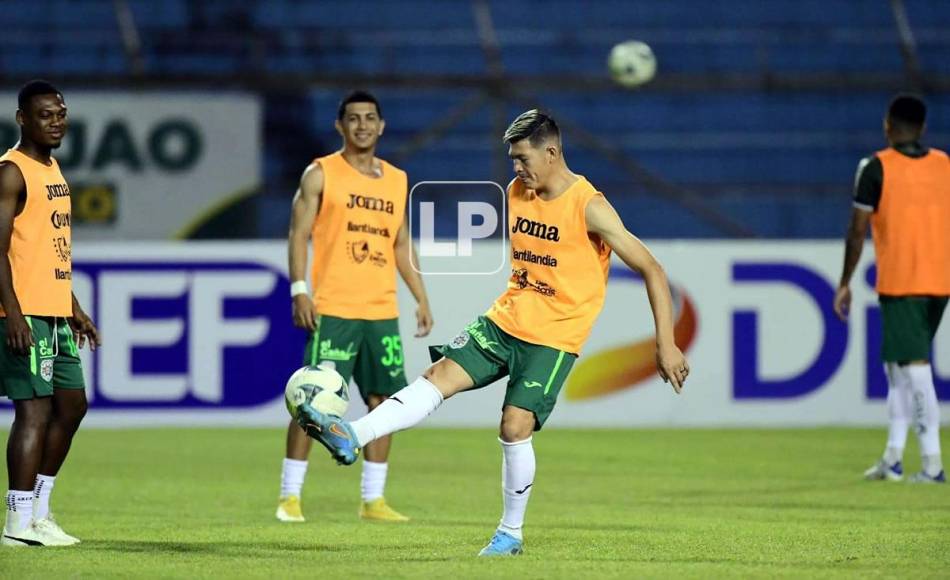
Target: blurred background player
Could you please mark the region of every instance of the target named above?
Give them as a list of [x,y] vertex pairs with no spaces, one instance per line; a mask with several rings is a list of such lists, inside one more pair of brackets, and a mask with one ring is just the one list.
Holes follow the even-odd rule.
[[[295,325],[312,333],[304,352],[304,364],[332,366],[348,381],[353,376],[370,411],[406,385],[402,346],[399,332],[395,274],[397,270],[417,301],[417,338],[429,334],[433,321],[421,276],[411,265],[409,252],[415,252],[405,219],[407,174],[375,156],[375,148],[385,126],[377,99],[365,91],[351,92],[339,105],[336,127],[343,139],[343,150],[315,160],[304,172],[293,201],[289,240],[289,270],[292,278],[293,316]],[[288,427],[277,519],[290,522],[304,521],[299,501],[312,441],[292,419]],[[383,497],[387,474],[391,437],[386,435],[366,447],[362,472],[360,518],[404,522],[407,518],[390,508]],[[304,281],[307,258],[307,240],[313,237],[312,298]]]
[[50,513],[50,497],[56,477],[87,408],[85,386],[78,351],[87,339],[93,350],[99,343],[97,330],[72,293],[70,213],[71,205],[69,189],[51,150],[59,147],[67,130],[67,109],[61,92],[46,81],[30,81],[19,91],[16,121],[20,128],[20,141],[0,158],[0,253],[5,258],[0,261],[0,335],[4,336],[0,352],[0,394],[13,400],[15,415],[7,446],[8,474],[7,511],[1,544],[11,546],[73,545],[80,540],[65,533]]
[[[603,305],[611,250],[644,279],[655,321],[658,372],[679,393],[690,370],[684,356],[674,342],[672,300],[664,270],[645,245],[627,230],[612,206],[585,177],[571,172],[564,159],[559,129],[553,119],[534,108],[517,117],[504,134],[517,177],[508,186],[508,207],[513,271],[506,292],[449,343],[435,350],[442,355],[422,376],[361,419],[351,424],[302,405],[300,420],[340,463],[353,464],[362,446],[419,423],[446,399],[463,391],[480,388],[508,376],[500,427],[504,512],[498,528],[480,556],[506,556],[522,554],[524,516],[536,472],[531,433],[540,429],[554,408],[559,393]],[[552,260],[531,259],[548,255]]]
[[902,459],[909,425],[913,424],[919,439],[923,468],[910,479],[917,482],[945,482],[939,438],[940,415],[930,360],[931,345],[950,295],[950,161],[943,151],[923,146],[920,141],[925,127],[926,107],[923,101],[912,95],[900,95],[892,100],[884,120],[884,133],[890,147],[860,161],[857,172],[853,208],[847,237],[844,267],[833,307],[842,321],[847,319],[851,302],[850,280],[860,257],[869,222],[873,233],[877,263],[876,289],[879,293],[883,331],[882,357],[889,385],[887,402],[890,424],[887,444],[883,457],[864,473],[867,479],[899,481],[903,476]]

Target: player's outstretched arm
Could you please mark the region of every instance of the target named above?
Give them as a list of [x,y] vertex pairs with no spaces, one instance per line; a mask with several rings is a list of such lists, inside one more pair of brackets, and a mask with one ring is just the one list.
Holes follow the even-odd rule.
[[23,314],[13,286],[12,271],[8,256],[12,237],[14,219],[18,211],[18,203],[26,187],[22,174],[14,163],[0,163],[0,258],[0,301],[7,316],[6,345],[14,354],[26,355],[34,344],[31,330]]
[[689,367],[685,357],[674,343],[672,299],[664,269],[645,245],[626,229],[616,211],[604,197],[596,196],[588,204],[585,215],[588,232],[598,235],[621,259],[626,265],[641,275],[644,279],[655,322],[657,342],[657,362],[658,372],[665,382],[669,382],[677,394],[681,391],[689,372]]
[[409,231],[408,224],[405,220],[398,232],[394,246],[397,268],[402,278],[409,288],[417,302],[418,306],[416,314],[417,320],[417,328],[416,337],[423,337],[429,334],[434,323],[424,284],[420,273],[412,264],[418,264],[418,256]]
[[306,287],[306,268],[308,253],[308,244],[315,219],[318,213],[324,182],[323,168],[317,163],[313,163],[304,170],[299,186],[293,198],[291,218],[288,239],[288,269],[292,283],[303,282],[302,292],[297,293],[293,288],[293,319],[295,325],[310,332],[314,332],[316,324],[313,301]]
[[861,256],[868,228],[871,212],[858,207],[854,207],[852,213],[845,241],[845,256],[841,276],[834,300],[834,311],[842,321],[846,321],[850,312],[851,298],[850,281]]

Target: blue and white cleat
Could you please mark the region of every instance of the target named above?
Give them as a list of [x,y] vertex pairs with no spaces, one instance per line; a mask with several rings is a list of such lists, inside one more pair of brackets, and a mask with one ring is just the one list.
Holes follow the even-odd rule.
[[356,462],[361,450],[355,433],[348,422],[339,417],[322,413],[307,404],[303,404],[298,407],[297,422],[311,438],[315,439],[330,451],[332,457],[341,465],[350,465]]
[[877,463],[864,472],[864,478],[867,480],[883,480],[895,482],[903,480],[903,469],[900,461],[899,461],[890,466],[884,459],[880,459]]
[[500,530],[496,530],[488,545],[479,552],[478,556],[510,556],[521,555],[523,552],[523,541],[518,539],[507,533]]
[[911,483],[946,483],[946,478],[945,471],[941,470],[936,476],[932,476],[923,471],[914,474],[907,479]]

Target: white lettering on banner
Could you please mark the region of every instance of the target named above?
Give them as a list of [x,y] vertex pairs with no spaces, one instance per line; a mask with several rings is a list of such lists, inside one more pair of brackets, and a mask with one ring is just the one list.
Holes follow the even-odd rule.
[[[872,280],[873,248],[866,247],[852,285],[854,297],[850,323],[840,323],[829,311],[840,267],[840,242],[650,242],[677,292],[690,300],[698,331],[686,354],[694,370],[683,394],[676,397],[652,370],[650,352],[637,359],[636,344],[653,339],[653,322],[644,286],[615,258],[604,309],[571,374],[577,380],[587,360],[604,360],[585,384],[603,382],[604,373],[629,377],[643,367],[648,369],[609,392],[572,398],[565,387],[547,427],[750,426],[761,427],[835,425],[886,426],[886,381],[879,361],[880,311]],[[81,351],[87,377],[96,376],[96,397],[83,426],[227,425],[272,427],[286,423],[287,414],[279,383],[296,368],[303,335],[291,329],[283,288],[287,244],[276,240],[220,243],[83,244],[73,283],[78,299],[100,328],[104,346],[96,353]],[[444,340],[449,340],[506,287],[507,272],[501,271],[472,284],[465,276],[432,276],[425,281]],[[425,424],[433,426],[488,426],[497,422],[503,386],[498,385],[450,399]],[[933,368],[943,421],[950,420],[950,315],[945,314],[934,344]],[[406,375],[415,377],[429,365],[428,340],[405,340]],[[500,240],[474,241],[473,254],[493,255],[505,247]],[[413,313],[415,300],[402,286],[398,296],[401,313]],[[0,398],[0,424],[10,424],[14,411],[6,398]],[[399,321],[404,336],[412,332],[415,320],[405,315]],[[250,367],[263,370],[259,377],[234,376]],[[365,411],[358,401],[349,407],[351,419]],[[260,387],[267,394],[254,399],[247,391]],[[686,298],[676,308],[677,318],[685,310]],[[276,362],[275,353],[293,353]]]
[[[823,336],[820,314],[817,310],[821,305],[814,302],[809,294],[796,287],[786,284],[760,283],[735,284],[732,291],[735,297],[734,308],[753,311],[758,315],[757,329],[759,333],[758,361],[761,377],[769,379],[781,379],[800,374],[818,356]],[[795,329],[794,337],[788,334],[790,327]]]
[[180,340],[185,329],[184,319],[178,318],[160,320],[132,319],[132,300],[139,297],[168,298],[181,296],[187,289],[189,276],[183,271],[164,272],[105,272],[99,275],[98,286],[99,299],[97,311],[101,333],[104,338],[99,361],[102,369],[109,371],[99,373],[99,390],[104,397],[116,401],[178,401],[186,395],[188,386],[187,375],[132,373],[132,352],[135,347],[150,346],[169,346]]
[[189,364],[192,393],[198,399],[208,402],[221,402],[224,394],[223,373],[224,347],[229,346],[254,346],[263,341],[269,332],[270,324],[266,317],[234,320],[225,318],[223,310],[224,298],[254,298],[266,296],[272,292],[277,280],[276,274],[268,272],[251,273],[209,272],[196,272],[192,278],[192,286],[189,298]]

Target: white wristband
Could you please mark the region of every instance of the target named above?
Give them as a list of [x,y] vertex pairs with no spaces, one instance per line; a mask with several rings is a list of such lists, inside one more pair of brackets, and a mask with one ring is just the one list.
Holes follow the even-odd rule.
[[309,291],[308,287],[307,282],[302,280],[294,281],[290,286],[290,291],[292,298],[300,294],[305,294],[309,295]]

